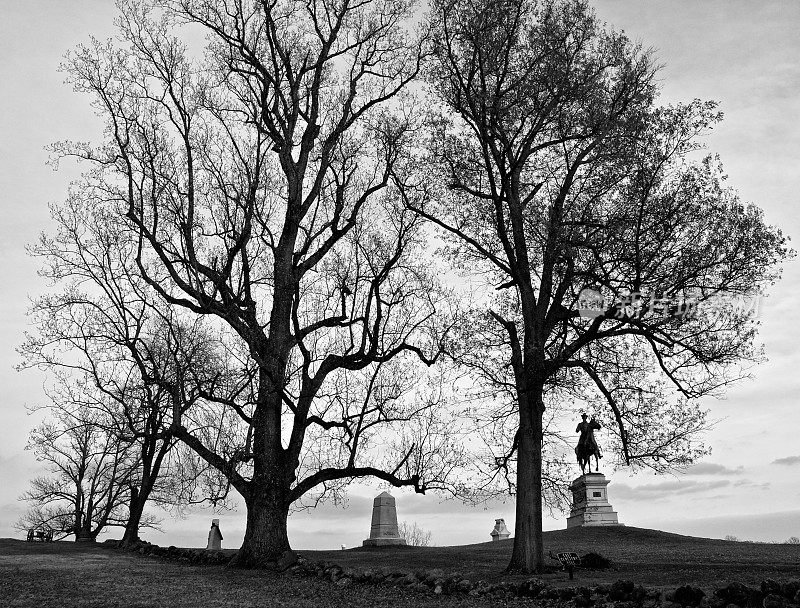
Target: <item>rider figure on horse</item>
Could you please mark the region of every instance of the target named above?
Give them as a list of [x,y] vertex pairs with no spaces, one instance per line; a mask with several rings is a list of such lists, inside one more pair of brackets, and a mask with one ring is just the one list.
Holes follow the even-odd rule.
[[599,471],[599,463],[598,459],[602,457],[599,447],[594,436],[594,431],[602,428],[593,415],[589,422],[587,422],[588,414],[582,413],[582,421],[576,426],[576,432],[580,433],[580,437],[575,450],[579,465],[583,471],[586,465],[589,464],[589,470],[591,473],[591,467],[589,462],[590,456],[594,455],[596,460],[596,467]]

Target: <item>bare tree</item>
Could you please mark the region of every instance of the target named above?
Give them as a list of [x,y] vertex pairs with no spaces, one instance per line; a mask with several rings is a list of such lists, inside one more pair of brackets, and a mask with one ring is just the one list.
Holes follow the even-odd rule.
[[[181,490],[196,487],[197,476],[205,474],[205,469],[177,467],[176,440],[172,431],[174,400],[167,384],[191,365],[195,379],[205,372],[207,382],[209,340],[200,327],[179,327],[180,322],[136,273],[134,242],[126,238],[125,227],[94,204],[97,200],[74,193],[65,204],[51,208],[58,231],[52,236],[44,235],[28,250],[44,263],[39,273],[51,281],[50,293],[35,300],[29,312],[37,328],[18,349],[23,356],[22,368],[35,366],[47,372],[58,383],[80,382],[88,388],[70,399],[76,415],[92,417],[95,428],[102,424],[105,436],[127,444],[129,453],[137,452],[138,469],[126,478],[129,506],[123,544],[138,541],[140,521],[148,501],[167,507],[195,501],[195,493]],[[182,399],[187,405],[199,397],[198,390],[187,386]],[[213,370],[214,378],[219,379],[219,370]]]
[[[20,498],[31,503],[30,509],[16,525],[23,529],[34,527],[51,529],[56,535],[74,535],[76,541],[94,541],[100,532],[110,526],[126,526],[130,482],[139,465],[135,451],[113,434],[108,434],[106,424],[96,416],[87,416],[82,412],[71,412],[72,403],[56,402],[51,411],[53,415],[31,432],[28,448],[33,451],[37,460],[45,464],[48,474],[33,479],[29,490]],[[74,395],[86,388],[78,384],[64,387],[58,398]],[[151,518],[145,517],[140,520],[140,525],[153,526],[156,522]]]
[[[297,1],[155,0],[143,3],[121,2],[120,34],[124,47],[96,42],[71,54],[66,67],[77,90],[89,92],[106,124],[107,140],[98,148],[73,143],[56,146],[57,155],[72,155],[93,162],[82,191],[95,194],[112,214],[125,218],[134,236],[136,262],[141,276],[163,300],[184,314],[213,318],[232,352],[246,355],[240,369],[252,371],[251,382],[236,393],[221,396],[210,390],[190,408],[181,398],[185,383],[169,383],[180,417],[172,421],[173,433],[226,476],[247,504],[247,527],[237,564],[261,565],[292,557],[285,524],[289,507],[313,491],[324,493],[353,478],[370,476],[418,491],[449,487],[442,475],[451,470],[462,454],[438,419],[437,391],[409,390],[398,369],[435,362],[447,324],[435,314],[443,296],[424,257],[424,234],[418,217],[404,208],[403,197],[415,200],[423,193],[413,172],[410,143],[416,128],[413,99],[403,91],[419,71],[425,37],[415,37],[404,29],[413,7],[404,0],[328,3]],[[201,60],[194,59],[171,30],[184,22],[207,33],[209,43]],[[222,444],[211,443],[204,432],[224,417],[240,429]],[[331,387],[347,387],[361,373],[363,384],[344,397]],[[427,424],[396,435],[412,417]]]
[[398,525],[399,536],[405,539],[408,545],[426,547],[431,545],[432,534],[430,530],[426,530],[422,528],[415,522],[410,523],[403,521]]
[[[728,305],[702,306],[725,294],[737,297],[755,293],[778,277],[777,264],[788,254],[780,231],[765,225],[760,210],[743,204],[722,182],[724,177],[713,158],[695,163],[696,136],[720,120],[713,103],[696,102],[671,108],[656,108],[653,59],[624,36],[602,28],[586,2],[515,0],[500,2],[440,0],[433,3],[435,53],[427,81],[447,110],[433,120],[430,153],[431,183],[440,185],[430,206],[408,205],[439,228],[450,239],[452,256],[495,294],[484,296],[485,323],[478,323],[473,344],[495,344],[493,357],[482,351],[456,354],[478,368],[480,377],[510,393],[515,418],[507,452],[499,458],[500,467],[513,464],[516,477],[516,529],[510,570],[534,571],[542,568],[542,505],[545,398],[554,410],[571,394],[602,398],[623,462],[682,466],[704,450],[695,441],[705,422],[694,401],[699,396],[717,393],[742,374],[741,364],[757,360],[754,313]],[[604,301],[594,315],[581,316],[580,296],[589,290]],[[684,314],[688,302],[705,311],[692,316]]]

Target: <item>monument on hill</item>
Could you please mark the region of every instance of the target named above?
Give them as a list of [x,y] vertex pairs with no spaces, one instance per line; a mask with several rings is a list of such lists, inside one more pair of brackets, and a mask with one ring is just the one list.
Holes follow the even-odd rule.
[[496,519],[495,527],[490,534],[493,542],[494,541],[504,540],[510,537],[510,533],[506,525],[504,519]]
[[397,519],[395,498],[388,493],[384,491],[374,499],[370,533],[370,537],[362,542],[364,546],[405,545],[407,541],[399,535]]
[[[616,513],[608,500],[607,487],[610,482],[599,471],[599,460],[602,456],[593,431],[602,428],[593,416],[589,423],[585,412],[582,416],[582,422],[577,425],[576,432],[580,433],[580,438],[575,450],[578,462],[581,467],[583,474],[572,482],[570,486],[573,497],[571,512],[567,520],[567,528],[586,526],[603,526],[620,525]],[[595,456],[596,472],[591,472],[591,456]],[[588,465],[589,473],[584,472]]]
[[208,535],[207,550],[221,550],[221,541],[223,538],[220,531],[219,526],[219,519],[212,519],[211,528]]

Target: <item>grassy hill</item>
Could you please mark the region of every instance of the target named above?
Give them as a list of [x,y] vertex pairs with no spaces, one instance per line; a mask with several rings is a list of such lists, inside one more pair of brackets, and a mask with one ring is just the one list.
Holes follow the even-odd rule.
[[[290,606],[294,608],[334,606],[338,608],[386,605],[400,608],[498,605],[496,599],[459,596],[443,597],[425,595],[401,587],[362,585],[341,588],[327,581],[262,572],[227,570],[219,566],[196,566],[121,552],[106,546],[61,542],[46,544],[0,538],[0,606],[34,608],[80,606],[144,606],[209,607]],[[785,580],[800,578],[800,545],[754,544],[691,537],[630,527],[561,530],[545,533],[545,551],[597,552],[612,560],[615,569],[602,571],[578,570],[573,582],[561,571],[540,577],[552,586],[594,586],[625,578],[650,587],[671,590],[684,583],[699,586],[709,591],[732,580],[756,585],[766,578]],[[334,562],[346,568],[382,568],[410,571],[435,568],[489,581],[521,579],[501,574],[510,556],[512,540],[463,546],[422,548],[362,548],[343,551],[301,551],[308,560]],[[515,599],[514,605],[534,605],[531,600]]]
[[[544,532],[545,552],[573,551],[583,555],[590,552],[598,553],[612,561],[613,569],[601,571],[581,570],[577,575],[581,585],[593,585],[625,579],[653,587],[674,587],[685,583],[703,587],[721,586],[732,579],[754,585],[767,578],[785,579],[800,578],[800,545],[750,543],[693,537],[647,529],[620,526],[613,527],[576,528]],[[495,580],[521,578],[501,575],[511,555],[513,539],[454,547],[410,548],[360,548],[343,551],[301,551],[307,559],[332,561],[343,566],[368,568],[383,560],[390,560],[393,565],[410,570],[439,567],[447,572],[476,573],[472,578]],[[564,580],[562,572],[541,577],[555,585]],[[547,561],[557,566],[555,560]]]

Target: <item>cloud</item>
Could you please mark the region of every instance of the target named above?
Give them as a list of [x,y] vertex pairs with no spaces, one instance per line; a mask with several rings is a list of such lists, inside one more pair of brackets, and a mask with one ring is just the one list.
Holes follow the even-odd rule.
[[777,459],[772,462],[772,464],[791,466],[800,465],[800,455],[796,456],[791,456]]
[[664,498],[676,495],[696,494],[728,486],[732,483],[728,480],[701,481],[695,480],[687,480],[685,481],[671,481],[633,486],[622,483],[612,485],[610,493],[615,497],[634,501],[639,500],[650,501],[656,498]]
[[718,515],[713,517],[669,520],[662,519],[652,520],[644,519],[633,524],[642,527],[649,527],[665,531],[694,536],[716,538],[723,538],[727,535],[733,535],[743,539],[759,541],[780,542],[797,533],[800,528],[800,510],[769,513],[765,512],[729,515]]
[[759,483],[755,482],[746,479],[737,480],[734,484],[734,486],[739,487],[745,487],[759,489],[764,490],[769,489],[771,485],[770,482],[765,482]]
[[702,462],[690,467],[684,474],[688,476],[701,475],[738,475],[744,472],[744,466],[739,466],[734,469],[720,464],[707,462]]

